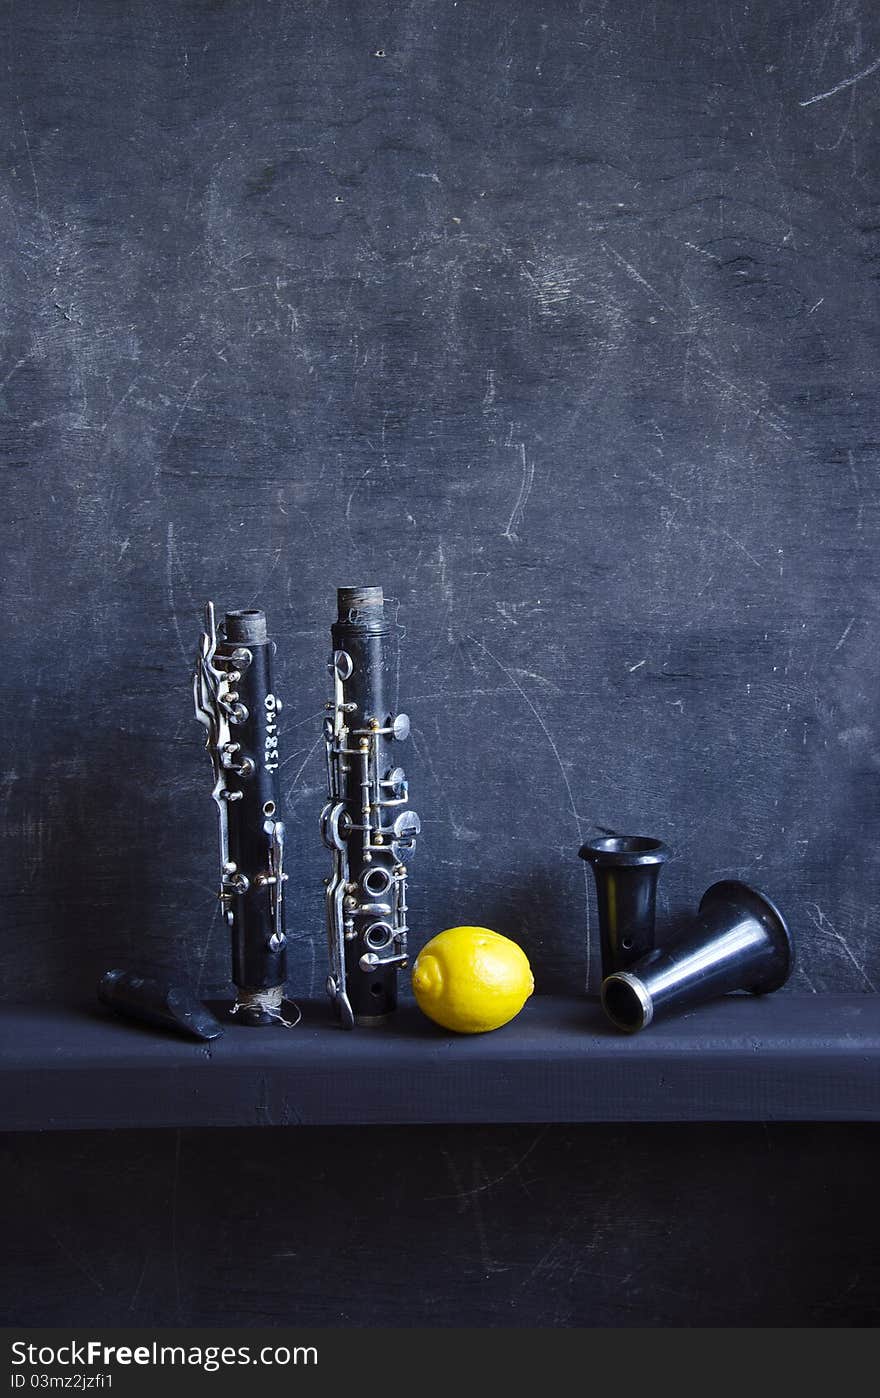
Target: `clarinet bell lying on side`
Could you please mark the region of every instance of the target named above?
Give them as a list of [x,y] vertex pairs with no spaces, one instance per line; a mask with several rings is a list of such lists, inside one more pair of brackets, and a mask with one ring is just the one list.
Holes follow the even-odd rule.
[[603,1009],[617,1027],[632,1034],[648,1026],[659,1014],[681,1011],[735,990],[764,995],[783,987],[794,965],[794,951],[790,931],[781,913],[766,895],[740,881],[726,880],[713,884],[702,897],[696,921],[679,939],[650,952],[624,971],[616,972],[604,979],[601,994]]

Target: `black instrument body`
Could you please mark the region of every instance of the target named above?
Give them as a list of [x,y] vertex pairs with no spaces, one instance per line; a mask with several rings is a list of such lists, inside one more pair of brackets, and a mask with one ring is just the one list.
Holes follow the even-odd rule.
[[420,829],[419,817],[408,807],[408,785],[404,770],[395,763],[395,745],[409,735],[410,723],[405,714],[392,714],[390,625],[386,621],[382,588],[343,588],[338,591],[338,620],[330,627],[333,650],[329,667],[335,686],[324,723],[329,798],[321,817],[322,837],[334,855],[333,874],[325,889],[330,967],[328,991],[344,1026],[381,1023],[397,1006],[397,969],[407,966],[406,862]]
[[204,1040],[211,1040],[223,1034],[223,1027],[188,986],[174,983],[155,977],[147,977],[120,969],[113,969],[104,973],[98,985],[98,999],[118,1015],[160,1028]]
[[598,838],[583,844],[578,854],[592,866],[596,885],[603,980],[615,972],[625,970],[654,948],[656,893],[659,875],[670,854],[668,847],[659,840],[649,837],[623,835]]
[[630,1034],[645,1028],[660,1014],[677,1013],[734,990],[764,995],[782,988],[794,966],[794,946],[787,922],[774,902],[767,895],[737,880],[723,880],[712,885],[703,895],[696,920],[670,944],[653,949],[623,972],[615,972],[604,980],[601,993],[602,1004],[611,1021]]
[[278,1023],[286,973],[286,943],[283,889],[284,826],[278,816],[280,802],[278,721],[282,704],[275,693],[273,679],[274,642],[268,638],[265,614],[261,611],[229,612],[220,628],[214,628],[213,607],[208,605],[195,679],[196,714],[208,729],[208,742],[215,773],[214,797],[219,811],[221,879],[220,898],[231,933],[233,981],[239,992],[235,1013],[242,1022],[254,1025]]

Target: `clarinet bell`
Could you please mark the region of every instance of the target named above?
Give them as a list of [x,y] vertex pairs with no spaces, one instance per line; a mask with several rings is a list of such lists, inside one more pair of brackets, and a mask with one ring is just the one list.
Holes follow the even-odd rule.
[[766,895],[739,881],[726,880],[713,884],[702,897],[696,921],[677,942],[650,952],[625,970],[614,972],[602,982],[601,1001],[607,1015],[617,1027],[632,1034],[648,1026],[657,1015],[680,1011],[735,990],[765,995],[778,989],[787,981],[795,962],[791,933],[779,909]]
[[596,885],[603,979],[617,971],[625,970],[654,948],[656,889],[661,870],[671,852],[661,840],[640,836],[610,836],[589,841],[580,848],[579,854],[592,868]]

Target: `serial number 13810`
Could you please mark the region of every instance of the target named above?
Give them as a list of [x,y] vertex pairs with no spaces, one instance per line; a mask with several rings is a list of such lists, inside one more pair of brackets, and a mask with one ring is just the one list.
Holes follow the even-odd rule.
[[264,758],[266,771],[272,772],[276,771],[279,765],[278,732],[276,720],[277,713],[282,709],[282,702],[271,693],[266,695],[265,704],[267,721]]

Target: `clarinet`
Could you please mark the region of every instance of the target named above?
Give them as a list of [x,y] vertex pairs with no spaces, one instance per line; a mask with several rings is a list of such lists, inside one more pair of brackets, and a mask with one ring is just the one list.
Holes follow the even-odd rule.
[[408,808],[408,785],[404,770],[393,761],[394,743],[407,739],[411,724],[406,714],[391,715],[387,692],[390,688],[389,625],[385,619],[383,593],[379,587],[338,589],[338,618],[331,628],[332,652],[329,668],[335,689],[324,724],[329,799],[320,817],[321,836],[333,855],[332,876],[325,881],[329,961],[328,993],[344,1029],[382,1023],[397,1006],[397,970],[407,966],[406,858],[413,851],[420,826],[418,815]]
[[283,705],[274,692],[271,667],[276,644],[268,638],[265,612],[257,610],[229,612],[218,630],[212,602],[205,607],[205,629],[200,639],[193,684],[196,718],[208,729],[206,745],[212,761],[214,780],[212,795],[218,809],[221,883],[219,896],[232,941],[232,978],[238,993],[232,1013],[249,1026],[287,1023],[282,1016],[286,962],[283,887],[284,824],[277,817],[279,802],[278,714]]

